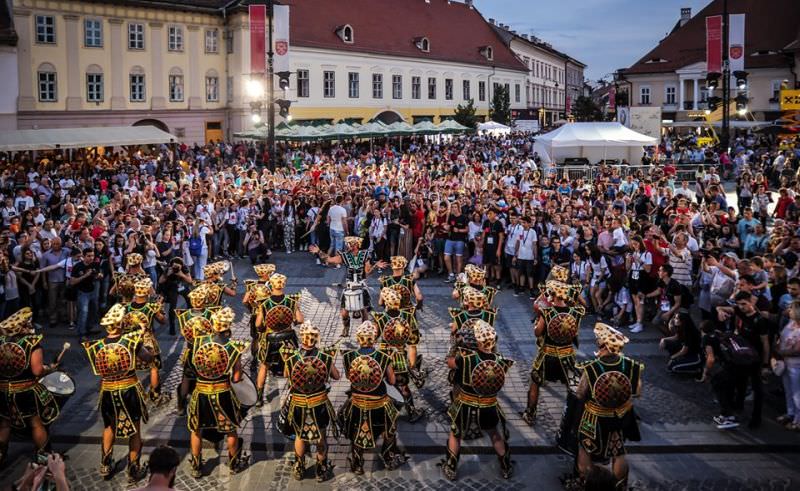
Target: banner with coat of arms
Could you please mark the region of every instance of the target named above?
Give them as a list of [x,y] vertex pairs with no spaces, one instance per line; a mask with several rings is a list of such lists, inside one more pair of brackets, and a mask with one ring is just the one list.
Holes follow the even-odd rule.
[[273,48],[274,52],[274,72],[286,72],[290,71],[290,64],[289,55],[290,51],[289,36],[289,5],[274,5],[274,44]]
[[729,63],[731,73],[745,70],[744,62],[745,58],[745,14],[731,14],[729,17],[729,49],[728,53]]

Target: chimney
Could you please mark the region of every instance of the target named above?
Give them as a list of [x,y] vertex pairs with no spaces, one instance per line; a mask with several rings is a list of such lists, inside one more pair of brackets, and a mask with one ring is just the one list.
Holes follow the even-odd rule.
[[471,9],[473,9],[473,0],[465,0],[465,4]]
[[496,22],[494,18],[488,18],[489,22],[491,25],[495,25],[495,21]]
[[692,11],[691,7],[680,8],[680,25],[681,27],[685,25],[691,18],[692,16]]

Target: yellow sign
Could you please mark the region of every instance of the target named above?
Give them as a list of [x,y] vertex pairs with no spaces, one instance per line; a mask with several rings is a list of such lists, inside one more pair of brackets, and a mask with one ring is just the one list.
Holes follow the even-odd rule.
[[712,137],[698,137],[696,140],[698,146],[710,145],[713,144],[714,140]]
[[781,90],[780,95],[780,108],[782,111],[791,110],[800,110],[800,90]]

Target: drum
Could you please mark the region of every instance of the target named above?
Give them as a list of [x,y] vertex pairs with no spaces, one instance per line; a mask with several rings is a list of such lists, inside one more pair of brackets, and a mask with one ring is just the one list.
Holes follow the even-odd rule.
[[247,374],[243,373],[241,379],[237,382],[231,384],[231,388],[239,401],[242,409],[242,414],[246,415],[250,408],[251,408],[257,403],[257,393],[256,386]]
[[565,453],[572,456],[576,456],[578,449],[579,428],[584,408],[584,401],[580,400],[574,393],[570,391],[567,396],[566,402],[562,416],[560,427],[556,435],[556,446]]
[[346,287],[343,293],[344,303],[344,308],[349,312],[360,312],[364,309],[363,294],[363,286],[361,283],[349,282]]
[[61,371],[55,371],[43,377],[39,381],[53,396],[55,398],[59,408],[63,408],[68,400],[75,392],[76,386],[72,377],[66,373]]

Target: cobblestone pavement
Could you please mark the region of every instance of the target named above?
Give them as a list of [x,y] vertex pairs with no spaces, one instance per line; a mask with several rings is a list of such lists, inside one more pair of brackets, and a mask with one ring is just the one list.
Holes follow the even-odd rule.
[[[449,347],[448,313],[451,288],[436,277],[420,281],[426,300],[420,319],[423,340],[419,350],[429,373],[427,384],[420,390],[412,388],[418,406],[426,411],[426,417],[412,426],[401,412],[398,439],[413,457],[410,466],[388,473],[370,456],[365,478],[346,473],[347,441],[331,442],[331,458],[336,466],[336,478],[323,486],[312,485],[313,479],[299,484],[292,480],[286,452],[292,448],[275,427],[285,382],[281,379],[268,380],[269,404],[251,411],[240,429],[256,464],[241,475],[229,475],[225,450],[221,459],[210,445],[205,450],[207,476],[198,482],[191,478],[184,463],[176,481],[179,489],[296,489],[310,487],[337,489],[529,489],[532,478],[544,489],[559,489],[558,476],[570,470],[570,461],[555,450],[552,442],[562,413],[565,389],[552,383],[542,390],[537,426],[531,429],[521,421],[518,412],[524,410],[530,367],[536,348],[530,325],[530,301],[504,289],[497,297],[499,350],[516,363],[499,398],[510,427],[512,453],[517,464],[517,476],[508,482],[497,478],[498,468],[488,438],[464,444],[458,480],[455,485],[443,480],[436,464],[443,453],[449,426],[446,413],[449,389],[444,357]],[[757,431],[720,432],[709,424],[716,408],[709,387],[665,372],[665,358],[657,349],[658,334],[651,328],[633,337],[626,353],[645,362],[643,397],[635,403],[642,427],[642,442],[630,442],[632,483],[636,489],[679,490],[754,489],[797,489],[799,459],[797,434],[787,433],[771,422],[776,410],[767,408],[765,425]],[[76,381],[77,393],[69,400],[52,432],[54,449],[67,452],[69,475],[74,489],[126,489],[127,483],[122,471],[110,482],[101,481],[97,473],[101,424],[96,408],[98,380],[89,370],[72,332],[56,328],[46,334],[47,357],[56,352],[65,340],[74,343],[62,366]],[[323,346],[338,341],[341,325],[337,310],[340,291],[335,285],[344,271],[316,267],[307,254],[301,254],[275,256],[278,269],[289,277],[287,292],[302,291],[301,307],[306,317],[320,327]],[[188,453],[188,434],[184,418],[178,418],[172,404],[153,411],[143,433],[148,448],[166,442]],[[160,326],[158,335],[165,367],[165,391],[174,392],[181,375],[177,362],[184,343]],[[31,449],[29,443],[12,443],[10,464],[0,471],[0,489],[19,473]],[[227,301],[238,313],[233,336],[247,339],[249,330],[240,295]],[[580,330],[581,357],[588,357],[594,344],[591,328],[595,319],[586,318]],[[330,395],[337,408],[344,400],[347,383],[334,383]],[[236,266],[239,279],[255,277],[250,267],[242,261]],[[776,395],[767,399],[775,407],[783,407]],[[126,450],[120,445],[115,454],[121,460]],[[376,304],[377,284],[372,278],[373,298]],[[243,360],[249,365],[249,352]]]

